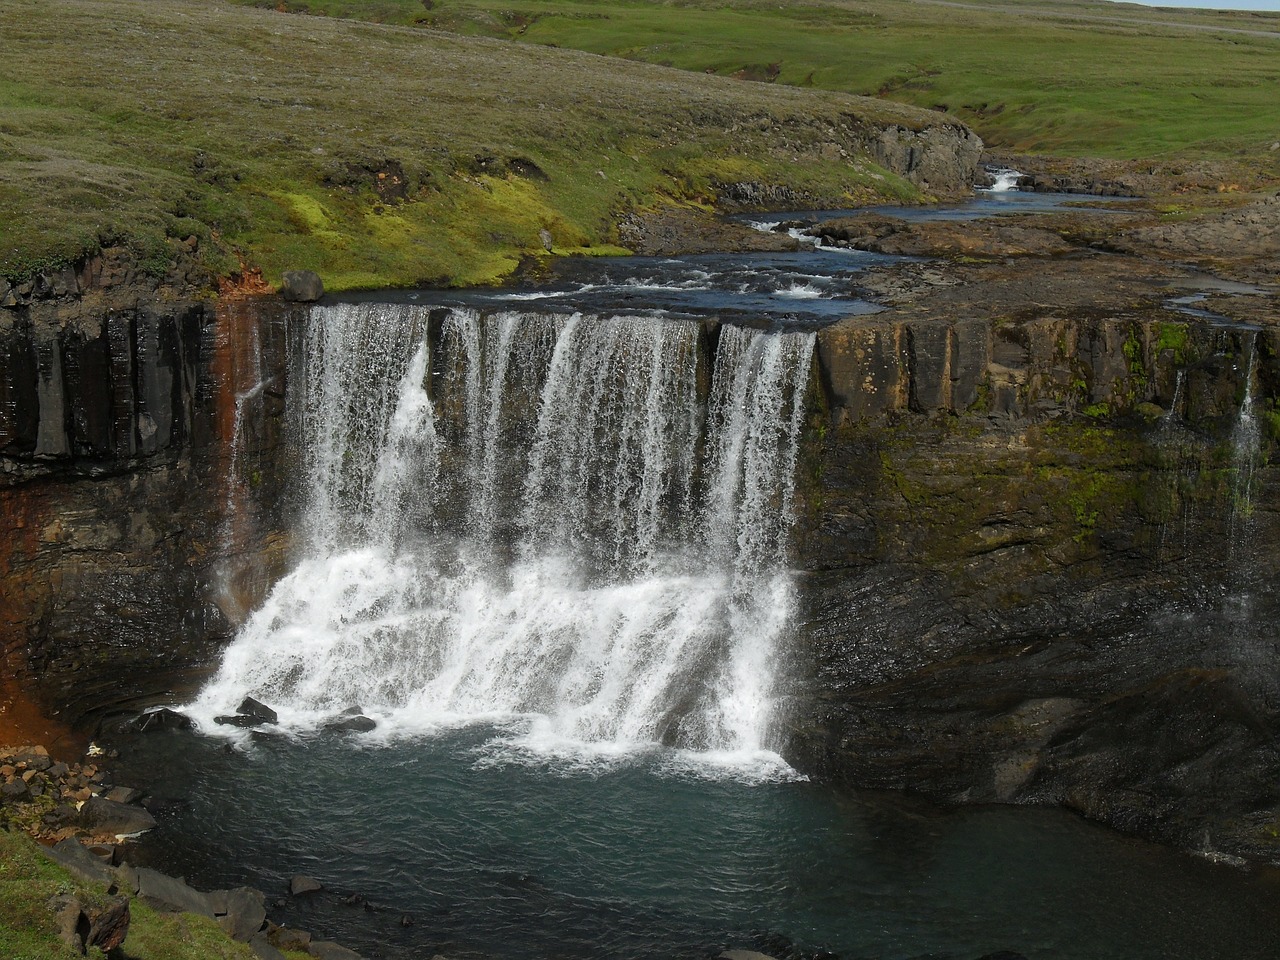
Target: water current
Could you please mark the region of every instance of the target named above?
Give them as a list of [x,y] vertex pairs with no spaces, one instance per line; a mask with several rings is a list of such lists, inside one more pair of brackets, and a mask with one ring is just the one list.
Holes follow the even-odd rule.
[[[1280,939],[1275,883],[1120,837],[1056,811],[1001,809],[943,813],[898,799],[855,796],[799,778],[779,754],[797,587],[787,564],[796,467],[810,393],[815,327],[877,306],[858,297],[858,273],[891,258],[816,248],[783,254],[604,261],[573,267],[539,287],[454,294],[423,291],[359,297],[313,308],[291,409],[300,449],[298,561],[243,626],[211,683],[188,709],[201,730],[139,738],[116,767],[158,797],[162,823],[136,854],[207,888],[249,884],[277,893],[295,872],[322,879],[324,894],[274,903],[271,916],[354,946],[369,957],[710,957],[727,947],[868,957],[978,957],[1004,948],[1036,958],[1264,957]],[[248,695],[272,705],[281,723],[257,732],[217,724]],[[350,710],[374,719],[375,730],[350,736],[324,731]],[[1008,192],[941,215],[972,216],[1020,203]]]

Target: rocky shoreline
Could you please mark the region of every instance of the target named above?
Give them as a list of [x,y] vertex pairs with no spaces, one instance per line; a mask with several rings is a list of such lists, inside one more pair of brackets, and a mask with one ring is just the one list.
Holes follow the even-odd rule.
[[[285,960],[285,953],[306,955],[319,960],[362,960],[359,954],[337,943],[313,937],[310,932],[270,922],[268,910],[285,906],[283,899],[249,887],[204,892],[191,887],[184,880],[148,867],[135,867],[129,863],[129,840],[158,826],[144,790],[115,784],[105,763],[120,756],[116,750],[104,751],[94,745],[82,760],[69,763],[53,759],[42,744],[0,749],[0,828],[22,830],[40,842],[43,855],[82,882],[106,890],[103,895],[62,894],[49,901],[48,910],[56,920],[61,942],[82,956],[91,947],[107,954],[126,943],[130,922],[130,904],[136,900],[161,913],[196,915],[215,921],[229,939],[246,944],[260,960]],[[323,891],[323,884],[311,877],[296,874],[289,883],[288,897],[305,897]],[[191,722],[168,710],[164,719],[148,722],[145,716],[134,721],[133,729],[154,731]]]

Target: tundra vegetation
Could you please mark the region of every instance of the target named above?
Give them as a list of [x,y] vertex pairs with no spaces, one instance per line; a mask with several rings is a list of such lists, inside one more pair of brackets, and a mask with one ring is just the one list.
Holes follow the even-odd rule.
[[274,280],[284,268],[317,269],[331,289],[441,282],[468,284],[498,279],[528,254],[544,254],[546,230],[556,251],[615,252],[615,224],[621,213],[667,202],[706,203],[719,182],[782,182],[828,200],[917,199],[915,187],[854,156],[831,151],[835,124],[864,133],[890,123],[918,128],[938,118],[897,103],[694,75],[569,51],[329,18],[299,17],[212,0],[158,3],[151,0],[0,0],[0,275],[16,281],[105,245],[128,245],[145,267],[161,273],[178,243],[194,236],[211,276],[231,275],[247,264]]
[[312,0],[236,0],[245,3],[337,17],[358,17],[471,35],[496,36],[667,65],[698,72],[869,96],[947,112],[974,128],[989,146],[1005,151],[1185,162],[1206,158],[1236,159],[1273,178],[1280,174],[1280,152],[1268,148],[1280,139],[1280,105],[1273,94],[1280,79],[1280,13],[1168,9],[1092,0],[970,0],[958,4],[933,0],[776,0],[641,2],[634,0]]

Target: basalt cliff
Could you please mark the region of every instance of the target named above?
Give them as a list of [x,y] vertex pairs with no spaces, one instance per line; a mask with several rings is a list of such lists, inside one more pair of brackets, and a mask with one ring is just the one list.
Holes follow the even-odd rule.
[[[1273,322],[1277,205],[1273,198],[1181,231],[1136,210],[1012,219],[997,226],[892,225],[868,217],[821,227],[824,242],[927,257],[869,274],[865,289],[887,309],[820,329],[811,383],[792,544],[804,610],[787,678],[785,755],[802,771],[861,787],[905,789],[951,802],[1056,802],[1121,828],[1190,848],[1272,862],[1280,796],[1280,679],[1274,666],[1277,599],[1266,562],[1280,535],[1276,472],[1270,462],[1280,394],[1280,342]],[[307,310],[266,296],[214,301],[147,292],[107,296],[82,268],[0,312],[0,505],[9,533],[0,547],[0,645],[7,710],[22,699],[73,728],[186,695],[209,672],[237,624],[286,566],[296,505],[289,484],[294,448],[285,417]]]

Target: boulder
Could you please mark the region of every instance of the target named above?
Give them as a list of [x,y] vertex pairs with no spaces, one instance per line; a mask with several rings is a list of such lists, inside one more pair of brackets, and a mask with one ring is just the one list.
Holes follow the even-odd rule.
[[235,940],[248,943],[261,929],[266,919],[266,913],[263,893],[249,888],[242,887],[228,891],[226,899],[227,914],[218,918],[218,922],[224,931]]
[[135,788],[122,786],[116,786],[104,794],[105,798],[118,803],[129,804],[135,803],[141,799],[143,795],[142,791]]
[[275,927],[266,935],[271,944],[281,951],[306,952],[312,938],[310,932],[284,927]]
[[15,778],[0,786],[0,801],[13,803],[26,801],[31,795],[27,783],[20,778]]
[[317,960],[364,960],[360,955],[347,948],[332,942],[322,941],[312,941],[308,947],[308,952]]
[[226,725],[246,728],[264,725],[270,722],[260,717],[241,714],[235,715],[220,715],[215,717],[215,723],[221,725]]
[[54,912],[59,931],[59,940],[75,953],[84,954],[87,924],[82,923],[83,919],[82,907],[78,899],[64,895],[52,899],[48,904],[49,909]]
[[139,879],[137,870],[128,863],[123,863],[115,869],[115,883],[120,890],[130,895],[137,895],[139,888]]
[[323,284],[319,275],[312,271],[304,270],[300,271],[286,271],[283,275],[280,291],[282,298],[288,301],[308,303],[318,301],[324,294]]
[[249,947],[260,960],[287,960],[284,954],[278,949],[262,934],[257,934],[248,941]]
[[92,797],[80,808],[80,822],[84,828],[96,834],[127,835],[139,833],[155,827],[157,822],[151,814],[139,806],[122,803],[102,797]]
[[137,872],[138,878],[138,895],[141,900],[154,909],[167,912],[186,912],[214,918],[214,914],[209,899],[205,894],[190,887],[183,880],[170,877],[149,868],[139,868]]
[[375,729],[377,725],[375,721],[363,715],[356,715],[333,721],[325,724],[323,730],[330,732],[367,732]]
[[323,886],[318,880],[304,875],[294,875],[290,881],[290,893],[295,896],[317,892],[323,890]]
[[40,848],[44,855],[80,879],[92,883],[104,883],[110,885],[114,879],[114,874],[110,867],[75,839],[68,838],[49,848]]
[[129,899],[125,897],[112,897],[100,906],[85,908],[83,912],[88,921],[88,933],[84,940],[85,947],[98,947],[105,955],[124,942],[130,925]]
[[133,726],[139,732],[154,732],[168,730],[192,730],[195,726],[194,722],[190,717],[168,708],[162,709],[144,714],[135,720]]
[[251,697],[246,697],[237,709],[237,713],[261,719],[265,722],[273,724],[278,723],[278,715],[274,710],[261,702]]

